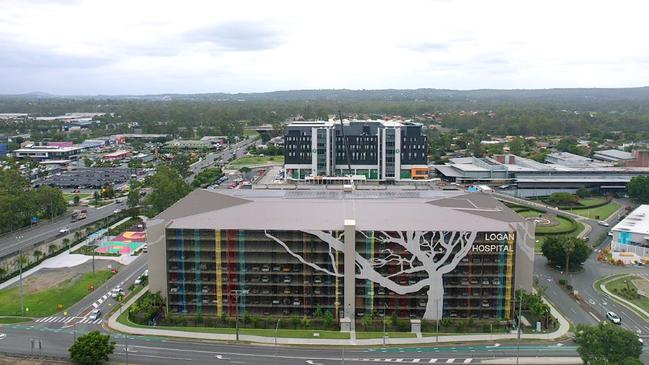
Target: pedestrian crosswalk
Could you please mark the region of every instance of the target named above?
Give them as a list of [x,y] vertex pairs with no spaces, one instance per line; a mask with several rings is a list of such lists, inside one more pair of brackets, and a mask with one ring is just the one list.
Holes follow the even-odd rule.
[[70,323],[81,324],[102,324],[102,319],[100,318],[95,320],[91,320],[86,317],[77,317],[55,316],[46,317],[40,318],[35,320],[36,323],[61,323],[66,324]]
[[350,359],[357,361],[377,362],[390,363],[398,363],[421,364],[470,364],[474,360],[471,358],[460,359],[458,358],[396,358],[362,358],[360,359]]

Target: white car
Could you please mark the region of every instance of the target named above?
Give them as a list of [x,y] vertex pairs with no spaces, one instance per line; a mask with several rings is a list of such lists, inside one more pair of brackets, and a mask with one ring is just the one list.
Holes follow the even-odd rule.
[[134,282],[135,285],[140,285],[142,282],[142,277],[138,277]]
[[609,226],[609,223],[605,221],[598,221],[598,224],[602,226],[607,227]]
[[64,234],[69,232],[69,228],[67,227],[63,227],[65,228],[61,228],[59,231],[59,233]]
[[606,313],[606,317],[608,320],[614,324],[616,324],[620,325],[621,323],[621,318],[613,312],[610,312],[610,311]]
[[90,313],[89,318],[89,320],[93,321],[99,319],[101,316],[101,310],[99,309],[95,309]]
[[112,212],[115,214],[117,214],[121,212],[122,210],[118,208],[119,209],[116,209]]

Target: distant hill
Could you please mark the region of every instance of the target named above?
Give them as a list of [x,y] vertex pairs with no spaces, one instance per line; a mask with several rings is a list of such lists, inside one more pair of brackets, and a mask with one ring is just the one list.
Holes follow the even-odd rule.
[[583,88],[498,90],[494,89],[466,90],[431,89],[393,89],[371,90],[330,89],[314,90],[295,90],[254,93],[233,93],[173,94],[145,95],[96,95],[92,96],[84,95],[53,95],[40,92],[12,95],[0,95],[0,98],[39,99],[56,98],[60,99],[137,100],[162,101],[198,101],[221,102],[270,101],[416,101],[491,102],[528,102],[532,101],[545,102],[598,102],[621,101],[649,101],[649,87],[639,87],[635,88]]

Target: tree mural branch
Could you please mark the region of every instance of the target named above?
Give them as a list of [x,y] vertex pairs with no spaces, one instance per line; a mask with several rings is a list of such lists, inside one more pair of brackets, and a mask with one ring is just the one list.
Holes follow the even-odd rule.
[[[369,280],[386,288],[400,295],[417,292],[428,287],[428,299],[423,319],[440,319],[442,312],[443,289],[442,276],[454,269],[469,252],[476,237],[476,232],[442,232],[420,231],[402,231],[390,233],[381,230],[378,237],[372,236],[381,244],[396,244],[411,254],[408,258],[388,247],[380,251],[386,256],[377,258],[368,259],[356,252],[355,256],[356,278]],[[332,263],[333,271],[307,261],[300,255],[290,250],[288,245],[266,231],[265,235],[279,244],[291,255],[296,258],[302,263],[318,271],[337,277],[343,276],[337,269],[335,258],[335,252],[344,253],[344,244],[341,240],[342,234],[335,236],[330,232],[312,230],[303,232],[318,238],[329,246],[329,256]],[[412,284],[404,285],[391,280],[398,276],[426,271],[428,277]],[[377,270],[396,263],[399,269],[396,273],[384,274]],[[371,238],[363,232],[358,232],[365,237]]]

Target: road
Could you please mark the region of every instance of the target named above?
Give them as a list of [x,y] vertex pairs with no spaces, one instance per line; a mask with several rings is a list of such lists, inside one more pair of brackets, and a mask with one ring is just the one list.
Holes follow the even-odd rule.
[[230,145],[221,151],[209,153],[202,159],[190,166],[189,169],[191,175],[186,178],[186,180],[189,184],[193,180],[195,175],[201,172],[202,170],[215,164],[216,160],[227,161],[234,156],[236,158],[242,157],[245,155],[247,148],[256,143],[256,139],[248,138],[234,144]]
[[[183,340],[159,337],[129,336],[118,334],[112,334],[116,347],[112,360],[125,362],[127,346],[129,363],[146,364],[176,364],[189,361],[196,364],[310,364],[366,364],[370,362],[430,363],[449,364],[480,364],[480,360],[516,356],[517,346],[513,343],[494,343],[470,345],[459,345],[377,348],[330,348],[324,347],[314,348],[279,346],[259,346],[244,344]],[[67,357],[67,350],[74,340],[75,332],[71,329],[50,329],[46,328],[39,330],[18,325],[0,327],[5,336],[0,342],[0,352],[27,354],[36,354],[55,357]],[[520,345],[520,355],[524,357],[577,357],[575,345],[567,342],[562,344],[527,343]],[[33,343],[40,344],[40,349],[31,347]],[[76,335],[83,331],[77,330]]]
[[87,218],[76,222],[72,222],[70,216],[51,222],[39,224],[30,229],[20,231],[5,235],[0,238],[0,258],[18,251],[24,248],[28,248],[39,242],[54,239],[60,235],[59,230],[67,226],[72,231],[77,228],[102,219],[112,215],[115,209],[126,209],[126,202],[112,204],[98,209],[87,207]]

